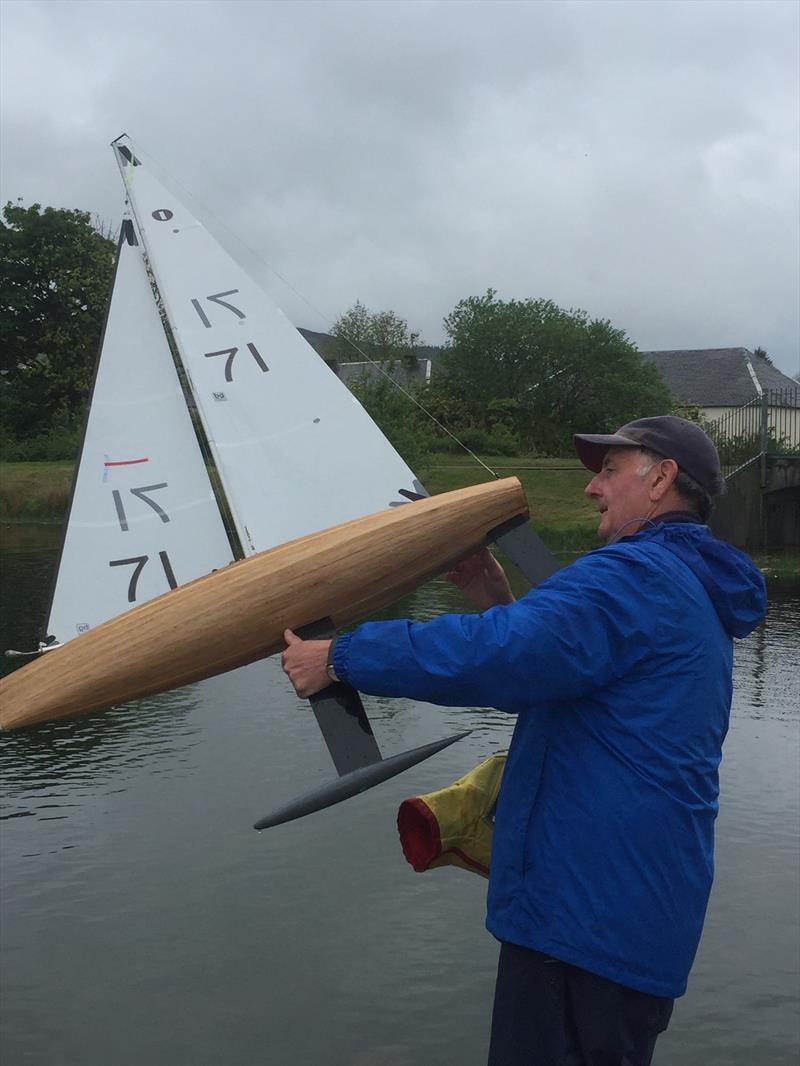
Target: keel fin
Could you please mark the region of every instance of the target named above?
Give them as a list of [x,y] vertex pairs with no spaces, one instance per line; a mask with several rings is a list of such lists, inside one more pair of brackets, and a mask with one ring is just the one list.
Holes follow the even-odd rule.
[[[253,828],[261,830],[285,823],[326,808],[374,787],[421,762],[468,735],[471,730],[383,759],[359,694],[351,685],[337,681],[309,699],[339,776],[338,780],[327,783],[284,805],[255,823]],[[337,633],[331,618],[324,618],[297,629],[297,635],[306,640],[333,639]]]
[[306,794],[277,809],[254,824],[254,829],[261,830],[282,824],[326,808],[365,791],[399,774],[470,734],[471,729],[450,737],[418,747],[353,771]]
[[[376,762],[380,762],[382,758],[359,693],[350,685],[337,681],[309,699],[310,703],[337,772],[341,776]],[[336,635],[336,628],[330,618],[324,618],[297,629],[297,635],[306,640],[334,639]]]

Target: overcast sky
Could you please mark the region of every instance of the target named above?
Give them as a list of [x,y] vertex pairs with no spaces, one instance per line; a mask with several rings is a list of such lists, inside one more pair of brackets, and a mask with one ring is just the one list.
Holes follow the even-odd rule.
[[442,320],[459,299],[495,288],[502,298],[546,297],[614,322],[642,349],[763,346],[787,374],[800,370],[798,171],[800,5],[795,0],[553,3],[393,0],[260,2],[7,0],[2,5],[2,146],[0,197],[84,209],[117,226],[122,215],[122,184],[108,143],[124,130],[157,173],[183,185],[211,212],[203,220],[241,240],[301,294],[288,291],[262,266],[258,276],[297,325],[323,330],[358,298],[373,310],[394,309],[431,344],[443,340]]

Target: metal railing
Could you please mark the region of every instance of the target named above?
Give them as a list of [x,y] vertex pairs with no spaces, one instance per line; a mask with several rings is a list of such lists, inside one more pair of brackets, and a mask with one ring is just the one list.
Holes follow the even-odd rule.
[[[766,420],[768,428],[769,447],[768,451],[777,451],[784,454],[800,454],[800,386],[769,390],[764,394],[767,399],[767,411]],[[773,440],[776,444],[776,448],[771,447]]]
[[705,430],[714,442],[719,453],[723,474],[728,477],[757,460],[762,460],[762,483],[766,473],[766,457],[770,454],[800,455],[800,387],[767,390],[747,403],[731,410],[708,425]]

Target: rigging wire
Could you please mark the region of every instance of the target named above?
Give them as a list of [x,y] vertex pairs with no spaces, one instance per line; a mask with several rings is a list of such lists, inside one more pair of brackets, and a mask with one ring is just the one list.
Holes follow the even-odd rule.
[[[241,238],[211,209],[198,198],[156,158],[149,152],[143,151],[137,146],[137,154],[147,156],[176,185],[228,234],[235,241],[243,248],[263,267],[272,274],[315,314],[319,320],[327,325],[329,318],[275,268]],[[411,393],[392,377],[379,362],[370,357],[357,343],[347,338],[342,338],[367,362],[381,374],[443,432],[449,437],[495,479],[499,479],[500,475],[490,467],[431,412]]]

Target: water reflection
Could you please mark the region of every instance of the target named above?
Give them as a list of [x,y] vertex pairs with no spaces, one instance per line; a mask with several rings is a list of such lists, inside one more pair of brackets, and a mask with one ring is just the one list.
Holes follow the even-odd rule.
[[[452,869],[416,876],[402,859],[393,820],[406,795],[434,790],[508,743],[513,722],[506,714],[487,708],[436,709],[409,700],[365,699],[381,750],[387,755],[471,727],[472,736],[380,788],[298,823],[257,835],[250,828],[255,817],[333,776],[332,764],[306,703],[295,698],[275,659],[188,688],[85,717],[0,735],[3,957],[0,980],[5,1059],[9,1064],[195,1066],[345,1066],[475,1066],[484,1061],[496,946],[483,930],[484,882]],[[797,1050],[793,995],[797,982],[798,681],[800,590],[772,586],[768,622],[735,649],[735,699],[722,773],[716,884],[688,995],[678,1005],[673,1026],[657,1050],[656,1066],[787,1064]],[[37,639],[56,556],[55,544],[28,543],[0,553],[8,610],[0,620],[2,647]],[[387,614],[426,618],[463,607],[458,591],[440,579],[419,590]]]
[[747,640],[735,643],[735,667],[736,689],[732,711],[733,716],[745,715],[755,719],[763,718],[793,720],[800,718],[800,672],[797,668],[798,647],[800,643],[800,588],[773,583],[769,589],[769,608],[766,620]]
[[190,724],[187,717],[197,702],[189,688],[84,717],[47,723],[2,735],[3,795],[0,801],[0,819],[34,816],[45,819],[56,817],[54,810],[64,811],[77,805],[73,802],[60,804],[53,801],[68,795],[72,798],[91,797],[109,785],[116,791],[124,791],[126,780],[145,765],[150,774],[162,772],[174,773],[186,768],[188,755],[197,740],[199,728]]

